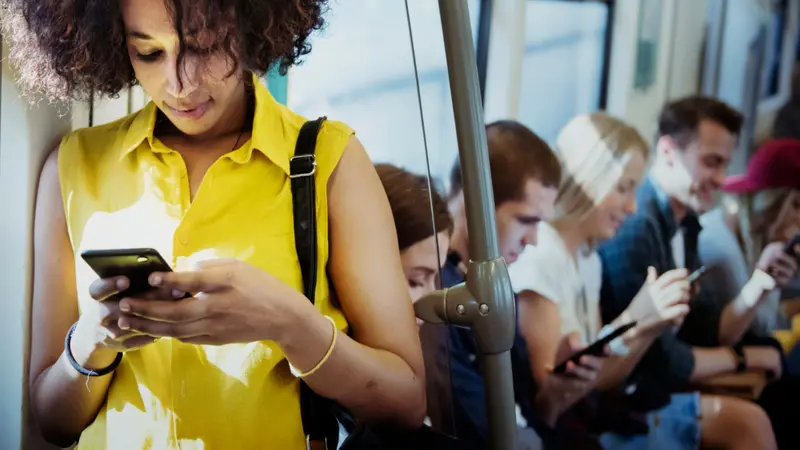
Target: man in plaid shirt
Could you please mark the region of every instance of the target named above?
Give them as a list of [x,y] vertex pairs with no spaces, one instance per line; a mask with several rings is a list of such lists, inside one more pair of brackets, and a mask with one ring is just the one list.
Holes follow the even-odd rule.
[[[743,120],[740,114],[720,101],[698,96],[678,100],[665,106],[659,119],[659,135],[653,167],[637,193],[637,212],[623,223],[614,238],[600,246],[599,251],[603,265],[603,285],[601,293],[601,309],[605,322],[617,316],[625,309],[644,283],[650,265],[660,273],[682,266],[691,272],[701,267],[697,252],[697,240],[701,227],[697,216],[712,208],[738,140]],[[653,448],[659,436],[683,436],[678,446],[696,449],[702,441],[704,446],[731,448],[775,448],[775,441],[769,421],[763,410],[755,404],[732,398],[687,393],[692,382],[717,375],[757,368],[780,372],[780,356],[772,347],[742,347],[737,345],[750,324],[758,298],[732,302],[722,310],[709,290],[703,289],[690,301],[691,312],[672,329],[664,332],[653,344],[631,375],[627,389],[627,399],[636,410],[647,412],[650,427],[665,428],[647,436],[608,435],[604,446],[618,448]],[[769,279],[763,279],[762,290],[770,289]]]

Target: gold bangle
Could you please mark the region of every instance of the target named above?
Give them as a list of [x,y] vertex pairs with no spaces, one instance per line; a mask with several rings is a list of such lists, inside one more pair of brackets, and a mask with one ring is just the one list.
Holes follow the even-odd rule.
[[338,329],[336,326],[334,319],[326,315],[324,317],[331,323],[333,330],[333,335],[332,340],[329,347],[327,351],[318,363],[314,367],[309,370],[305,372],[300,372],[290,364],[290,368],[291,372],[295,377],[302,378],[308,377],[320,369],[323,365],[328,359],[331,355],[335,347],[336,341],[337,341]]

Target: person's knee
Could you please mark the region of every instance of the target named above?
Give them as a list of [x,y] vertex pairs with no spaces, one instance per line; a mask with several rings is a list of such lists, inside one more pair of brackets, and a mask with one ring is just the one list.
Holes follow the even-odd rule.
[[715,422],[711,424],[715,429],[713,435],[725,437],[725,448],[748,448],[771,449],[777,448],[774,433],[769,419],[765,411],[757,404],[737,398],[725,397],[716,397],[712,415],[708,420]]

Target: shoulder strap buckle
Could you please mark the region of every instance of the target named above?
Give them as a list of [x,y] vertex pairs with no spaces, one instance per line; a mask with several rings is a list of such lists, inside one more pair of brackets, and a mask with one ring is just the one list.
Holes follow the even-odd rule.
[[313,439],[309,436],[307,436],[306,441],[306,450],[329,450],[328,445],[327,438],[319,439]]
[[317,165],[315,155],[313,154],[306,154],[292,157],[290,160],[290,178],[292,179],[312,176],[315,174]]

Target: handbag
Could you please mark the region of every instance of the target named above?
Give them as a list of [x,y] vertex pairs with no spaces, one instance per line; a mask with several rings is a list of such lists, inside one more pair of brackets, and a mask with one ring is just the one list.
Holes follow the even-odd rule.
[[[469,445],[426,426],[413,430],[399,430],[360,423],[345,408],[333,401],[317,394],[301,379],[300,388],[301,418],[306,439],[306,449],[311,450],[333,450],[339,448],[343,450],[394,449],[421,449],[462,450],[474,448]],[[322,117],[315,120],[306,122],[301,128],[297,141],[294,155],[290,160],[290,179],[292,194],[295,244],[302,275],[304,295],[314,304],[318,262],[315,177],[316,169],[315,149],[318,133],[326,118]],[[349,433],[339,447],[339,424]]]

